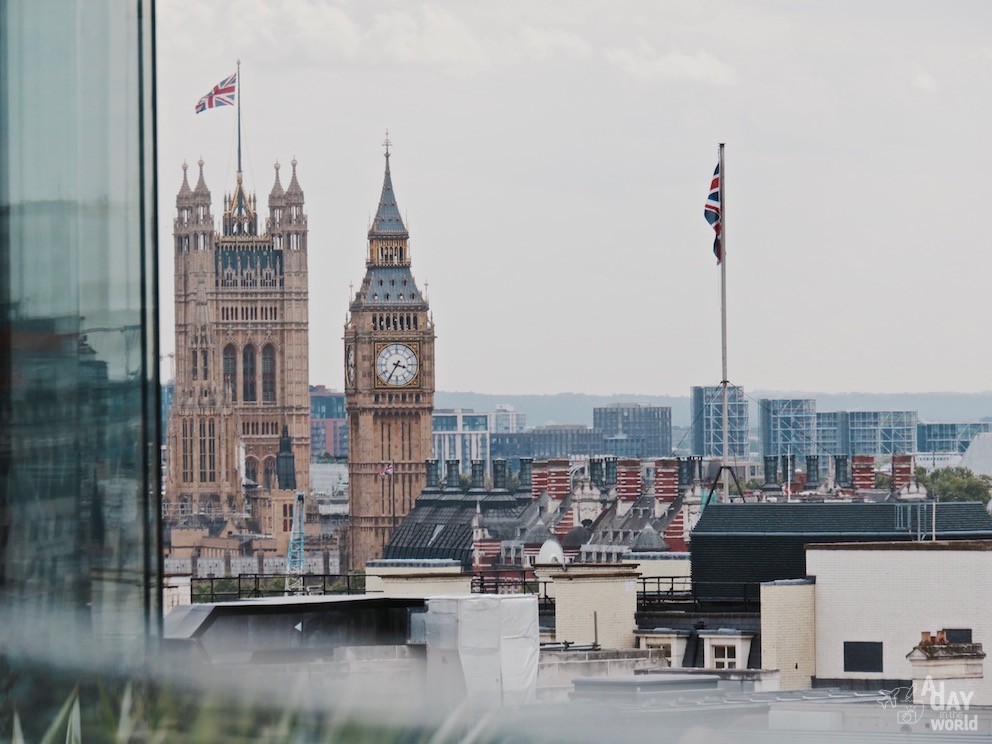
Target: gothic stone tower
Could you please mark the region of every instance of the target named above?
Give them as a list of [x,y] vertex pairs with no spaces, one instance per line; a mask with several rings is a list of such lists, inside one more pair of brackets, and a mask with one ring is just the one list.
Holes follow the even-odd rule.
[[284,191],[276,169],[264,234],[260,235],[256,198],[245,191],[238,171],[235,191],[225,197],[221,232],[214,231],[210,192],[203,178],[203,160],[199,161],[199,179],[194,189],[189,188],[185,162],[174,222],[175,252],[175,400],[170,414],[165,498],[166,520],[173,525],[203,526],[203,516],[208,521],[244,521],[244,491],[276,489],[280,436],[285,426],[291,438],[296,467],[296,487],[307,492],[309,483],[307,221],[294,158],[291,182]]
[[362,568],[368,560],[380,558],[393,530],[410,511],[426,480],[425,461],[431,456],[434,385],[434,329],[427,302],[419,290],[411,272],[409,237],[396,203],[391,180],[387,138],[386,165],[381,197],[368,237],[367,269],[362,285],[351,304],[344,331],[346,403],[349,420],[350,543],[350,568]]

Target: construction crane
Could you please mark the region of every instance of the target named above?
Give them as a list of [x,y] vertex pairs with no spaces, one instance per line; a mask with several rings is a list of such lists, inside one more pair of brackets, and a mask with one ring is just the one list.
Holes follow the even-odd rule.
[[305,514],[304,495],[303,491],[297,491],[295,504],[293,512],[293,524],[286,564],[285,595],[303,595],[304,587],[303,575],[304,571],[304,522]]

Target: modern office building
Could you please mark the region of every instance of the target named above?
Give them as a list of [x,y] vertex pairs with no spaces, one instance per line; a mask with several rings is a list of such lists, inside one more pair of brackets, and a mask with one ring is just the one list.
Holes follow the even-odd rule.
[[348,432],[345,393],[329,389],[322,385],[310,386],[311,434],[311,456],[315,457],[322,454],[338,457],[347,457],[348,449]]
[[440,462],[459,461],[461,474],[470,474],[472,460],[484,460],[488,471],[491,456],[490,441],[490,414],[476,412],[469,409],[436,409],[433,416],[433,458]]
[[[691,388],[690,405],[692,432],[692,454],[706,457],[723,457],[723,425],[722,388],[718,386],[696,386]],[[728,457],[735,460],[746,460],[750,454],[748,405],[742,387],[731,386],[728,390],[728,432],[729,440]]]
[[493,434],[510,434],[523,432],[526,427],[526,414],[522,412],[516,412],[513,406],[506,404],[497,404],[491,416],[491,430]]
[[821,467],[834,455],[849,455],[851,451],[850,444],[849,415],[847,411],[833,411],[831,412],[816,412],[816,453],[820,456]]
[[992,422],[968,422],[964,423],[918,423],[917,428],[917,451],[929,453],[947,453],[964,454],[973,439],[979,434],[992,432]]
[[0,2],[0,437],[0,647],[6,657],[47,659],[48,669],[86,664],[87,654],[111,659],[115,672],[147,663],[147,640],[160,635],[162,614],[159,479],[160,464],[157,275],[152,2],[27,1]]
[[815,453],[816,429],[816,405],[814,399],[763,399],[758,401],[758,407],[761,449],[763,455],[768,456],[794,455],[799,463],[806,455]]
[[612,446],[607,445],[607,454],[613,454],[624,457],[653,457],[670,456],[672,448],[671,411],[669,407],[645,405],[633,403],[618,403],[607,406],[594,408],[593,428],[601,432],[609,444],[612,437],[614,451],[610,451]]
[[897,454],[909,454],[917,451],[917,411],[849,411],[848,416],[850,454],[879,456]]

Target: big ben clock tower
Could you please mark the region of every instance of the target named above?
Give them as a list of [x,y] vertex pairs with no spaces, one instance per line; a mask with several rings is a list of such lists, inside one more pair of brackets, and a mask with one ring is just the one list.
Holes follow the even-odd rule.
[[345,390],[349,425],[349,459],[350,505],[349,568],[362,569],[367,561],[381,557],[394,529],[410,511],[425,482],[425,461],[431,456],[434,389],[434,329],[428,305],[412,275],[408,234],[401,217],[391,183],[389,141],[387,136],[384,180],[378,209],[368,235],[367,270],[360,289],[352,299],[344,331]]

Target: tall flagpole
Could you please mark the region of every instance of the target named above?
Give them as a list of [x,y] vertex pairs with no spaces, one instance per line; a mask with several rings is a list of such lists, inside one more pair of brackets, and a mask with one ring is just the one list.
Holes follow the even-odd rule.
[[239,176],[242,172],[241,134],[241,106],[240,108],[241,92],[240,59],[237,59],[237,73],[236,77],[237,83],[237,120],[238,136],[237,159],[237,169]]
[[730,443],[729,438],[727,346],[726,278],[727,255],[726,234],[726,203],[725,194],[726,174],[724,162],[724,143],[719,143],[719,165],[720,179],[719,184],[720,218],[721,288],[722,370],[722,418],[723,442],[721,468],[723,502],[729,502],[729,485],[728,476]]

